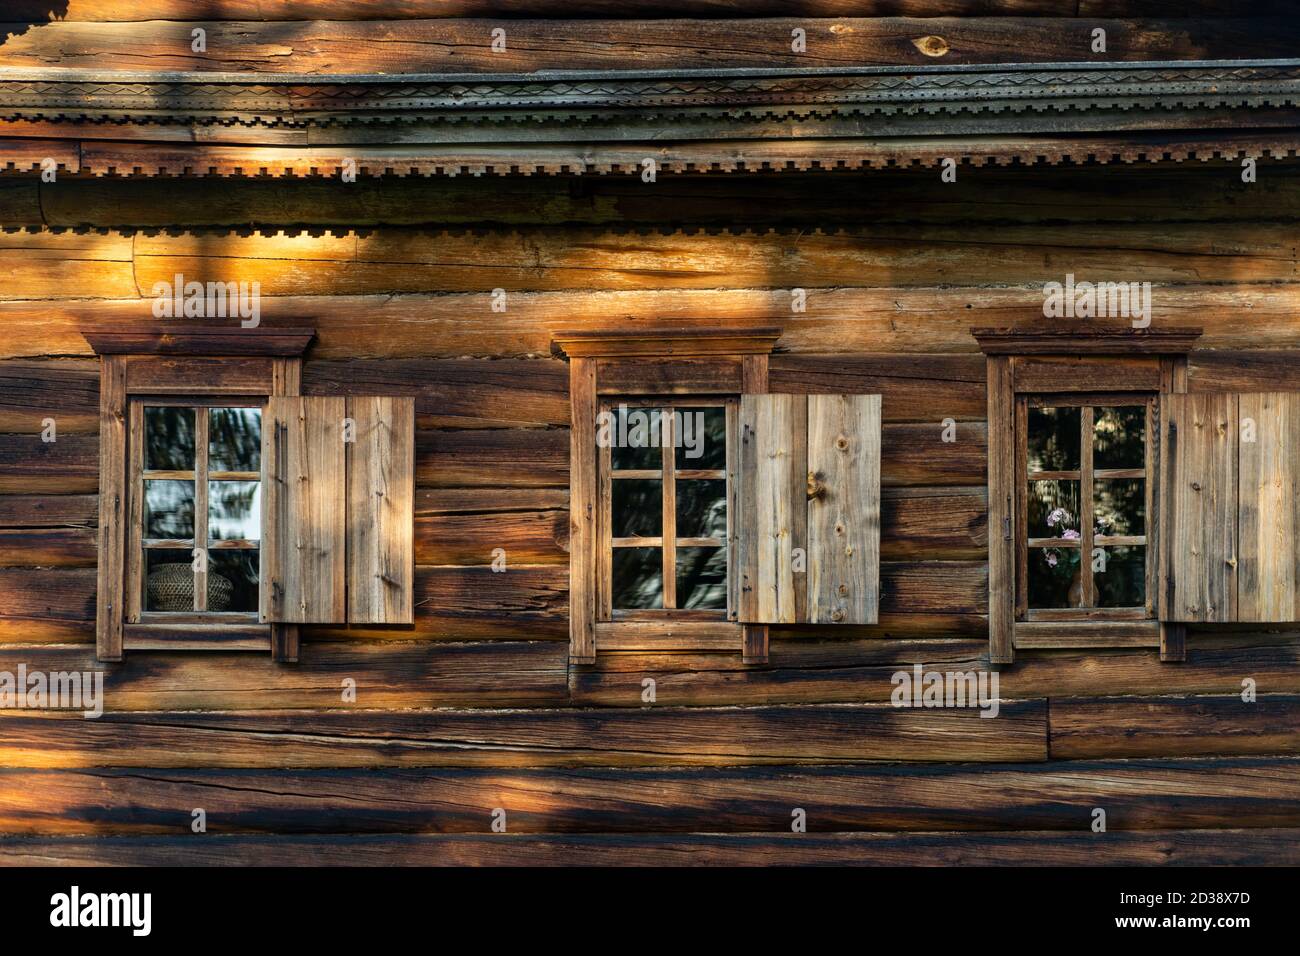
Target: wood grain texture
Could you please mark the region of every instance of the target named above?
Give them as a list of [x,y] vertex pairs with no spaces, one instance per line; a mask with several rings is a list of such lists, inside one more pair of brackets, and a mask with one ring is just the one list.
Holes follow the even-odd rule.
[[1254,754],[1292,754],[1300,752],[1300,698],[1294,695],[1262,695],[1248,703],[1239,694],[1231,696],[1071,699],[1053,701],[1051,719],[1051,754],[1056,759]]
[[570,544],[569,602],[570,660],[579,664],[592,663],[596,654],[595,623],[598,612],[597,601],[598,548],[601,538],[598,534],[598,498],[596,453],[597,413],[597,361],[590,358],[570,359],[570,389],[571,417],[569,494]]
[[809,831],[1002,832],[1029,829],[1046,833],[1077,830],[1096,804],[1108,807],[1108,832],[1241,825],[1232,815],[1233,797],[1264,804],[1252,827],[1297,826],[1300,804],[1293,758],[1216,760],[1087,761],[1021,765],[696,768],[516,768],[270,769],[124,769],[1,770],[0,781],[13,797],[0,808],[0,826],[6,834],[144,835],[177,833],[191,807],[203,806],[209,817],[208,835],[240,833],[484,833],[493,807],[506,809],[512,833],[733,833],[786,831],[792,806],[809,809]]
[[741,579],[739,620],[749,623],[795,623],[805,618],[807,595],[806,569],[795,571],[795,549],[807,554],[806,474],[807,470],[807,401],[803,396],[743,394],[740,411],[741,471],[741,531],[739,563]]
[[347,458],[347,619],[350,624],[409,624],[413,622],[414,586],[414,456],[415,404],[412,398],[374,397],[351,397],[346,400],[346,414],[355,424],[355,440],[346,446]]
[[1237,620],[1244,622],[1289,622],[1300,620],[1300,427],[1300,393],[1244,393],[1239,395],[1237,535]]
[[1162,533],[1170,535],[1162,577],[1161,619],[1187,623],[1236,620],[1237,577],[1237,472],[1238,401],[1236,395],[1202,393],[1164,396],[1163,442],[1166,467],[1162,497]]
[[[1295,47],[1296,27],[1289,17],[1141,20],[1016,17],[917,19],[894,17],[828,19],[800,16],[753,19],[649,20],[592,20],[577,30],[563,20],[458,20],[291,21],[269,25],[253,21],[203,21],[208,37],[206,51],[192,50],[191,22],[161,20],[139,23],[54,21],[31,31],[5,23],[0,29],[18,33],[4,44],[0,66],[31,69],[50,65],[107,70],[138,69],[288,73],[518,73],[550,69],[645,69],[800,66],[926,65],[938,63],[1040,62],[1284,57]],[[1097,26],[1107,31],[1107,52],[1093,52],[1085,41]],[[507,50],[493,51],[491,28],[501,25],[508,29]],[[807,52],[791,51],[791,30],[798,27],[807,30]]]
[[[349,711],[240,714],[122,712],[116,709],[130,698],[105,681],[109,701],[123,701],[94,721],[85,721],[78,712],[5,714],[0,723],[6,732],[0,744],[0,765],[47,767],[84,765],[154,767],[352,766],[547,764],[599,766],[717,766],[896,762],[1040,762],[1047,756],[1047,706],[1043,700],[1002,701],[997,718],[984,720],[977,708],[907,709],[885,704],[836,705],[820,707],[567,709],[374,712]],[[277,683],[310,680],[323,684],[326,675],[310,666],[313,651]],[[367,688],[358,676],[358,705],[392,706],[393,692]],[[455,689],[443,699],[465,701],[470,685],[463,673],[441,682]],[[509,700],[511,680],[532,675],[500,672],[493,678],[499,698]],[[543,703],[536,686],[525,684],[513,692],[516,700]],[[504,666],[513,661],[505,647],[493,657]],[[426,675],[437,666],[431,655],[419,670]],[[553,648],[546,656],[553,665],[561,649]],[[465,664],[450,652],[444,662]],[[328,689],[337,702],[339,682]]]
[[876,624],[880,604],[879,585],[881,518],[880,487],[880,431],[881,399],[880,395],[809,395],[807,399],[807,470],[811,496],[807,501],[807,623]]
[[988,504],[989,640],[990,660],[995,663],[1011,663],[1014,659],[1014,640],[1016,593],[1016,560],[1015,535],[1018,529],[1011,490],[1018,486],[1015,415],[1014,375],[1010,360],[1004,356],[990,356],[987,360],[987,418],[988,440],[987,487]]
[[344,398],[271,396],[264,411],[263,460],[267,477],[263,558],[265,565],[261,620],[288,623],[341,623],[346,621],[346,465],[343,429],[346,407]]
[[1256,830],[1224,829],[1112,833],[1101,843],[1090,833],[936,834],[845,834],[827,833],[663,836],[654,835],[546,836],[483,834],[336,836],[213,836],[199,844],[187,837],[136,837],[0,838],[0,866],[176,866],[193,865],[330,866],[679,866],[688,861],[694,865],[743,866],[877,865],[886,866],[980,866],[1027,864],[1039,866],[1167,866],[1296,865],[1300,860],[1300,829],[1261,828]]
[[115,661],[122,658],[123,623],[125,614],[125,572],[128,490],[126,485],[127,425],[126,419],[127,393],[125,360],[115,356],[102,359],[100,393],[99,521],[98,536],[99,561],[96,594],[96,649],[98,660]]

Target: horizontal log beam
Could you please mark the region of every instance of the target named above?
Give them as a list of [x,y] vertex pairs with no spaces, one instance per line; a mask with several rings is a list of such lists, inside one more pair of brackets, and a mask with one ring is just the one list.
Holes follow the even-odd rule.
[[1029,864],[1039,866],[1294,866],[1300,864],[1300,829],[1221,830],[1116,832],[1099,839],[1093,833],[935,834],[797,834],[654,836],[541,836],[494,834],[350,836],[273,836],[143,837],[0,838],[0,866],[69,866],[97,865],[170,866],[200,865],[277,866],[679,866],[687,860],[696,865],[739,866],[807,865],[972,866]]
[[[483,833],[489,829],[493,809],[505,809],[511,833],[597,833],[786,832],[793,806],[807,809],[809,831],[1053,831],[1085,829],[1096,806],[1107,809],[1107,832],[1179,828],[1300,826],[1300,764],[1290,759],[1184,760],[1079,762],[999,766],[778,767],[675,769],[518,769],[468,768],[329,770],[100,769],[0,770],[0,783],[8,797],[0,811],[0,832],[7,834],[168,834],[189,828],[189,807],[205,808],[209,835],[237,833]],[[1242,805],[1259,804],[1243,819]]]
[[[983,719],[978,709],[901,709],[885,703],[815,708],[799,707],[493,711],[316,712],[270,711],[236,714],[121,711],[136,694],[109,675],[104,691],[113,710],[92,721],[75,712],[0,713],[0,766],[49,768],[85,766],[184,767],[313,767],[558,765],[581,766],[719,766],[879,762],[1037,762],[1047,756],[1046,702],[1002,700],[996,719]],[[413,693],[414,683],[441,666],[446,702],[468,703],[465,692],[474,678],[455,648],[442,655],[405,655],[420,676],[406,675],[408,704],[431,693],[427,686]],[[473,704],[507,696],[523,662],[504,644],[497,653],[477,655],[484,664],[494,658],[501,667]],[[358,706],[398,706],[398,690],[366,692],[358,675]],[[299,683],[324,677],[320,665],[304,667],[307,673],[278,683]],[[282,696],[267,690],[265,671],[258,692],[263,698]],[[534,690],[532,705],[547,701]],[[523,688],[515,691],[521,701],[529,696]]]

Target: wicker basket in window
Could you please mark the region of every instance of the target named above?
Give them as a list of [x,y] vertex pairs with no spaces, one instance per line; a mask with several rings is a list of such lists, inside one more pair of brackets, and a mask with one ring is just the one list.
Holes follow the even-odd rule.
[[[189,563],[170,563],[157,566],[147,577],[148,609],[156,611],[177,612],[194,610],[194,573]],[[226,611],[230,606],[233,590],[233,583],[225,577],[209,570],[207,578],[207,611]]]

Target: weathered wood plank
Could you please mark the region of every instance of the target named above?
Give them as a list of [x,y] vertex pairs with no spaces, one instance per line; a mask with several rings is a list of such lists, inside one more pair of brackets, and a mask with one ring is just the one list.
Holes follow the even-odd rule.
[[1236,448],[1238,458],[1236,620],[1243,622],[1292,622],[1300,619],[1300,477],[1300,394],[1292,393],[1244,393],[1239,396],[1239,430]]
[[918,559],[981,560],[987,557],[987,495],[983,489],[966,487],[942,488],[894,488],[881,489],[881,559],[887,561]]
[[808,623],[876,624],[880,605],[881,502],[880,495],[881,399],[879,395],[809,395],[807,399],[807,472],[812,486],[807,504],[808,590]]
[[347,444],[347,621],[352,624],[411,624],[413,619],[414,555],[414,457],[415,399],[396,397],[348,397],[346,415],[355,422],[355,441]]
[[[817,19],[806,17],[703,20],[594,20],[578,31],[560,20],[473,20],[309,21],[262,24],[255,21],[204,21],[208,39],[205,51],[192,50],[191,22],[159,20],[146,23],[50,22],[33,31],[20,24],[0,24],[0,30],[13,34],[0,53],[0,66],[31,69],[57,65],[87,69],[149,69],[281,73],[524,72],[549,69],[661,69],[694,67],[852,66],[901,64],[1259,58],[1285,56],[1295,48],[1296,26],[1290,17],[1146,20],[1015,17],[950,18],[941,21],[900,17]],[[1079,40],[1099,26],[1107,31],[1107,52],[1095,52]],[[491,28],[505,24],[509,37],[506,51],[493,52]],[[792,52],[790,38],[794,27],[807,29],[807,52]]]
[[[568,565],[568,492],[563,489],[498,489],[484,488],[468,493],[458,489],[425,489],[416,493],[414,554],[418,565],[483,565],[492,563],[496,548],[504,550],[507,569],[518,565]],[[4,498],[0,496],[0,516],[3,512]]]
[[397,395],[414,397],[418,427],[423,429],[444,428],[503,428],[567,426],[569,422],[568,371],[564,363],[553,359],[515,360],[407,360],[392,358],[381,361],[328,362],[309,361],[304,365],[303,390],[312,395]]
[[[493,313],[486,294],[271,297],[262,299],[262,327],[300,327],[303,315],[311,315],[318,335],[312,352],[315,359],[505,357],[548,355],[553,334],[562,329],[607,327],[610,315],[651,316],[665,328],[782,326],[781,348],[794,353],[978,353],[971,327],[1037,327],[1042,325],[1042,283],[1032,287],[931,289],[864,288],[808,289],[807,312],[792,315],[788,290],[667,290],[516,293],[506,313]],[[1171,326],[1205,327],[1198,348],[1257,348],[1263,340],[1276,349],[1300,348],[1300,327],[1293,320],[1300,307],[1300,283],[1254,284],[1153,286],[1153,306]],[[81,329],[118,329],[153,323],[150,300],[0,301],[0,320],[11,334],[0,340],[0,358],[91,354]],[[1251,324],[1238,321],[1245,310],[1252,316]]]
[[1224,350],[1204,351],[1198,350],[1189,356],[1188,389],[1193,392],[1260,392],[1293,390],[1296,384],[1295,370],[1300,364],[1300,351],[1270,348],[1251,351]]
[[568,487],[570,472],[569,449],[569,429],[420,430],[416,434],[416,483],[418,487],[452,488],[503,487],[526,488]]
[[97,525],[98,498],[93,495],[34,495],[0,495],[0,528],[13,529],[21,528],[44,529],[94,529]]
[[271,396],[265,406],[262,457],[265,469],[266,521],[262,551],[264,582],[262,590],[261,620],[286,623],[340,623],[345,621],[346,545],[346,468],[343,420],[346,416],[345,400],[340,397],[313,397]]
[[[522,707],[560,704],[567,698],[564,647],[554,642],[499,641],[475,643],[410,642],[386,644],[358,643],[340,644],[305,641],[299,662],[293,667],[277,666],[268,655],[239,653],[154,652],[127,656],[124,662],[107,666],[104,682],[106,705],[110,710],[312,708]],[[21,662],[31,671],[99,670],[90,646],[14,647],[0,645],[0,668],[15,673]],[[345,678],[356,681],[356,702],[344,701]],[[207,758],[200,746],[191,758],[203,763]],[[69,747],[84,749],[86,745],[69,741]]]
[[1161,576],[1160,619],[1177,622],[1232,621],[1236,619],[1237,579],[1237,487],[1238,401],[1236,395],[1199,393],[1163,396],[1162,436],[1166,449],[1167,474],[1162,477],[1162,532],[1171,535]]
[[979,356],[963,354],[915,356],[896,354],[839,355],[776,354],[770,357],[770,390],[781,393],[840,394],[879,393],[882,398],[883,422],[941,422],[946,418],[962,421],[982,421],[986,418],[984,360]]
[[802,396],[767,394],[743,394],[740,409],[740,483],[741,532],[737,565],[741,574],[739,620],[748,623],[795,623],[805,618],[807,594],[807,572],[795,570],[795,550],[807,551],[806,473],[807,469],[807,400]]
[[1051,754],[1055,759],[1258,754],[1292,754],[1300,752],[1300,696],[1263,694],[1246,703],[1239,694],[1232,696],[1079,699],[1074,697],[1051,701]]
[[[888,704],[750,708],[670,708],[595,710],[345,712],[230,714],[121,712],[125,700],[140,693],[119,687],[114,673],[105,679],[105,696],[113,710],[90,722],[75,712],[32,712],[0,715],[0,764],[7,766],[263,766],[329,766],[533,764],[543,762],[606,766],[902,762],[1033,762],[1047,759],[1047,707],[1044,701],[1002,701],[996,719],[982,719],[978,709],[900,709]],[[475,677],[462,673],[442,680],[456,688],[441,697],[462,702]],[[494,678],[496,695],[507,698],[514,674],[500,673]],[[366,692],[358,679],[359,708],[367,695],[373,707],[385,691]],[[316,652],[307,645],[298,669],[320,672],[310,666]],[[419,672],[429,674],[434,658],[428,655]],[[517,700],[529,700],[528,687],[514,692]],[[511,655],[503,649],[496,659],[508,664]],[[438,699],[426,684],[421,694]],[[534,690],[532,704],[546,700]],[[552,663],[560,647],[547,652]],[[465,663],[448,654],[448,663]]]
[[[921,615],[911,615],[924,626],[890,633],[888,628],[850,630],[855,639],[825,640],[823,634],[774,629],[768,667],[748,667],[725,655],[610,654],[589,671],[570,675],[572,700],[579,705],[639,706],[645,677],[655,678],[658,705],[711,706],[788,702],[824,703],[890,700],[894,675],[918,662],[933,670],[978,674],[991,670],[987,658],[987,627],[962,631]],[[1243,675],[1249,675],[1268,693],[1300,694],[1300,635],[1245,634],[1192,636],[1185,664],[1174,667],[1162,663],[1155,649],[1028,651],[1018,656],[1015,667],[1000,671],[999,691],[1005,697],[1086,697],[1184,695],[1240,695]]]
[[[1108,832],[1211,826],[1290,827],[1300,823],[1300,772],[1294,760],[1283,759],[1108,761],[1006,766],[872,766],[663,769],[510,769],[468,768],[345,770],[97,769],[0,771],[7,798],[0,810],[0,830],[7,835],[135,835],[176,833],[189,825],[190,808],[202,805],[208,816],[208,835],[239,833],[486,833],[493,809],[504,808],[513,833],[599,833],[782,832],[788,829],[791,807],[806,807],[811,831],[1075,831],[1095,806],[1107,807]],[[1242,801],[1261,803],[1259,816],[1240,817]]]
[[55,434],[98,433],[99,362],[83,360],[46,361],[0,361],[0,433],[38,434],[46,430],[45,418],[54,419]]
[[684,864],[730,866],[829,865],[914,865],[1159,866],[1293,866],[1300,863],[1300,829],[1213,829],[1188,831],[1114,832],[1099,841],[1094,834],[1025,832],[1002,834],[837,834],[833,833],[660,836],[656,835],[540,836],[497,834],[334,836],[212,836],[200,842],[188,837],[136,837],[0,838],[0,866],[60,866],[117,865],[152,866],[218,865],[307,866],[334,865],[361,866],[680,866]]
[[0,494],[23,494],[39,490],[45,493],[58,494],[92,493],[99,490],[100,444],[98,434],[70,434],[59,436],[55,442],[45,442],[38,434],[0,434]]

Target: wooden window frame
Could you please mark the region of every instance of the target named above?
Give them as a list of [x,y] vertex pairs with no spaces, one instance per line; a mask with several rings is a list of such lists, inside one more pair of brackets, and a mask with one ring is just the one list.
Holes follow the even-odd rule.
[[738,461],[732,411],[728,418],[728,470],[734,475],[728,489],[728,614],[709,611],[706,619],[693,612],[653,611],[653,619],[605,614],[609,588],[608,567],[602,499],[608,502],[608,489],[602,490],[601,449],[596,446],[597,422],[602,400],[667,404],[738,399],[741,394],[767,392],[769,356],[782,331],[778,328],[726,329],[704,328],[624,331],[585,330],[554,333],[553,348],[569,360],[571,417],[570,503],[570,662],[577,664],[594,664],[597,649],[658,652],[741,651],[745,663],[767,662],[768,627],[742,624],[733,619],[737,605],[735,564],[736,504],[734,470]]
[[[142,606],[146,580],[143,572],[145,551],[149,549],[209,550],[262,550],[263,531],[257,542],[220,539],[214,544],[208,537],[208,482],[212,480],[235,480],[265,482],[264,467],[255,472],[219,472],[215,478],[208,466],[208,416],[198,414],[198,410],[217,407],[265,409],[265,402],[248,396],[195,395],[191,397],[130,395],[128,399],[128,443],[129,479],[127,484],[128,532],[126,567],[126,612],[129,624],[221,625],[227,633],[247,633],[254,637],[266,633],[266,625],[245,629],[243,625],[257,625],[259,612],[216,612],[196,606],[191,613],[147,611]],[[145,468],[144,411],[146,407],[177,407],[195,410],[195,468],[184,472],[152,472]],[[143,534],[143,490],[145,480],[192,480],[195,489],[194,534],[188,542],[183,539],[146,539]],[[206,570],[196,572],[195,604],[207,605]],[[259,604],[263,580],[259,570]],[[258,514],[259,525],[264,525],[264,515]],[[202,544],[200,544],[200,521],[203,521]]]
[[[609,397],[600,399],[600,413],[612,412],[621,405],[631,408],[653,408],[673,411],[681,407],[720,407],[726,410],[726,463],[723,469],[697,469],[679,474],[675,462],[675,435],[671,432],[675,418],[669,415],[661,423],[660,429],[669,428],[667,436],[661,431],[662,468],[657,470],[613,469],[611,446],[598,448],[600,570],[598,576],[598,624],[617,621],[663,622],[668,621],[736,621],[737,613],[734,584],[736,580],[735,513],[738,503],[736,434],[739,396],[715,396]],[[676,547],[727,547],[727,606],[722,609],[685,609],[676,607]],[[616,609],[612,607],[612,559],[615,548],[652,547],[661,548],[664,607],[657,609]],[[679,478],[726,481],[727,525],[723,538],[683,538],[676,534],[676,483]],[[657,538],[612,538],[612,484],[618,480],[644,480],[659,480],[663,489],[661,531]]]
[[1063,620],[1021,620],[1020,586],[1024,579],[1020,543],[1026,520],[1023,498],[1027,493],[1028,469],[1020,440],[1028,395],[1074,395],[1093,399],[1103,396],[1113,404],[1138,395],[1154,396],[1148,421],[1147,500],[1147,533],[1148,603],[1159,598],[1152,590],[1152,567],[1162,567],[1160,530],[1158,520],[1162,449],[1151,443],[1159,428],[1159,395],[1187,392],[1187,357],[1203,330],[1196,328],[1135,328],[1092,324],[1038,322],[1020,327],[970,330],[986,358],[988,409],[989,644],[991,664],[1012,664],[1017,649],[1158,647],[1163,661],[1185,660],[1185,627],[1147,617],[1086,614]]
[[[1021,479],[1016,494],[1016,622],[1091,622],[1154,621],[1158,558],[1154,544],[1158,541],[1157,516],[1153,513],[1159,479],[1154,437],[1159,419],[1157,392],[1112,392],[1096,393],[1021,394],[1016,396],[1016,467]],[[1080,467],[1077,472],[1028,472],[1028,409],[1034,407],[1080,407]],[[1140,469],[1107,469],[1104,475],[1093,468],[1091,441],[1096,407],[1144,407],[1145,416],[1144,466]],[[1028,559],[1031,551],[1052,548],[1079,550],[1084,604],[1077,608],[1036,609],[1028,607]],[[1026,533],[1029,482],[1054,478],[1080,482],[1080,537],[1076,543],[1057,539],[1032,539]],[[1094,546],[1142,546],[1144,550],[1144,603],[1142,607],[1097,607],[1094,575],[1090,556]],[[1145,531],[1141,536],[1094,536],[1093,485],[1097,478],[1141,478],[1144,482]]]
[[185,615],[166,615],[167,620],[128,621],[128,587],[134,584],[130,574],[131,520],[134,510],[131,428],[131,417],[140,400],[198,405],[218,399],[225,403],[259,402],[272,395],[300,395],[302,356],[316,333],[311,329],[182,328],[164,326],[120,332],[84,331],[83,335],[101,360],[100,422],[100,490],[96,633],[97,658],[103,661],[120,661],[127,650],[270,650],[275,661],[297,661],[300,631],[296,625],[216,620],[207,615],[187,621]]

